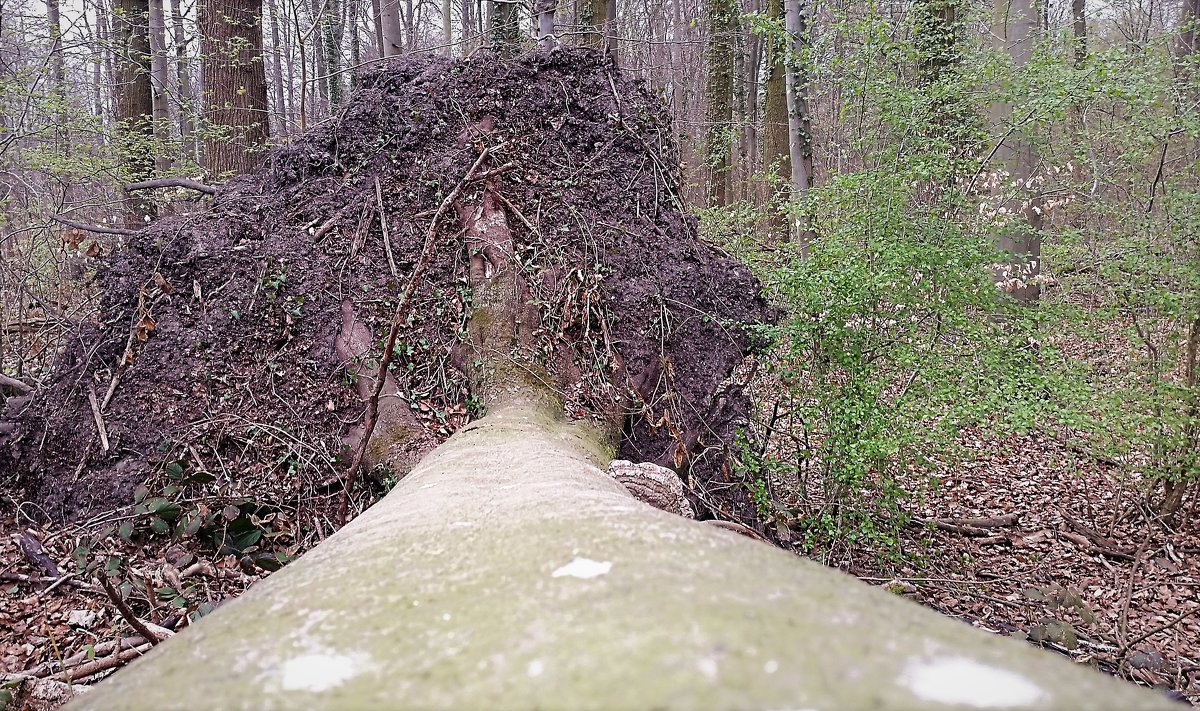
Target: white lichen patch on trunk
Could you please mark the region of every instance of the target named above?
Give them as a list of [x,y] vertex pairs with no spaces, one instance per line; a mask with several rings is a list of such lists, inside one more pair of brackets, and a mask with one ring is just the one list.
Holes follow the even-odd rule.
[[954,657],[941,657],[932,659],[914,660],[907,665],[899,677],[899,682],[924,701],[950,705],[964,705],[979,708],[1018,708],[1042,705],[1049,700],[1049,695],[1039,686],[1023,676],[1008,670],[980,663],[968,658]]
[[575,557],[571,561],[555,570],[552,574],[553,578],[570,577],[584,579],[592,579],[607,574],[612,568],[612,561],[597,561],[580,557]]
[[343,654],[328,652],[304,653],[286,660],[282,665],[280,685],[284,691],[304,691],[318,693],[335,689],[370,667],[370,657],[364,654]]

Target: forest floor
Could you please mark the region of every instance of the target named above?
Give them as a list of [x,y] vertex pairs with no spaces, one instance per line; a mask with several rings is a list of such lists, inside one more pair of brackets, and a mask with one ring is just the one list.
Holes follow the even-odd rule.
[[842,564],[849,572],[984,630],[1023,637],[1097,668],[1176,693],[1194,703],[1200,698],[1200,529],[1193,515],[1180,516],[1181,526],[1172,527],[1155,518],[1145,505],[1143,490],[1114,467],[1046,432],[995,437],[969,430],[958,441],[966,451],[961,463],[937,473],[938,489],[911,513],[935,524],[905,529],[902,544],[922,562],[898,571],[878,564],[870,555],[853,556]]
[[[920,561],[900,570],[880,566],[869,553],[859,551],[834,564],[870,582],[993,633],[1022,636],[1082,663],[1178,694],[1192,701],[1200,700],[1200,528],[1190,516],[1188,526],[1174,530],[1149,517],[1135,482],[1124,480],[1115,468],[1046,434],[1009,435],[1000,439],[969,430],[959,440],[967,452],[962,462],[937,474],[940,488],[912,513],[960,531],[926,527],[907,528],[903,543]],[[103,666],[119,639],[131,648],[119,665],[147,650],[149,646],[122,620],[109,595],[91,582],[68,577],[55,586],[44,565],[19,548],[20,537],[33,533],[59,571],[70,570],[81,545],[133,516],[130,506],[75,525],[29,529],[8,512],[0,521],[0,670],[44,674],[73,657]],[[109,534],[100,546],[121,557],[159,603],[147,620],[168,628],[180,628],[179,597],[219,603],[236,596],[269,571],[246,567],[235,558],[205,559],[199,547],[186,548],[169,539],[151,539],[140,546],[123,542],[118,534]],[[69,682],[66,674],[50,674],[50,678]]]

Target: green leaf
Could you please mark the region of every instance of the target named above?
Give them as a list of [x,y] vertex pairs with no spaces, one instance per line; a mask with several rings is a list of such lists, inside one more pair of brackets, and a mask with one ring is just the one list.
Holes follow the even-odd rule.
[[167,535],[170,531],[170,526],[164,519],[157,517],[151,518],[151,527],[154,533],[161,535]]
[[198,471],[190,475],[185,481],[186,484],[203,484],[215,481],[216,477],[212,474],[206,471]]
[[262,531],[258,529],[252,529],[242,533],[231,536],[230,547],[238,551],[243,551],[258,542],[262,536]]
[[149,512],[167,521],[172,521],[177,519],[183,510],[179,505],[164,499],[154,499],[152,504],[149,504]]
[[185,536],[191,536],[197,534],[203,523],[203,519],[198,515],[192,515],[187,518],[185,523],[183,532]]
[[133,520],[126,520],[119,525],[118,532],[120,539],[126,543],[130,543],[132,538],[133,530]]
[[174,480],[182,480],[184,471],[183,467],[179,462],[173,462],[166,465],[165,470],[168,477]]
[[149,489],[145,484],[141,484],[134,490],[134,503],[140,503],[149,495]]

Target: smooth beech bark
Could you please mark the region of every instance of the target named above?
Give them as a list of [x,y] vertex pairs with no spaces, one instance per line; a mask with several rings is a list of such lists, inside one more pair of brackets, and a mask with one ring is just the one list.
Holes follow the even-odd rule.
[[634,499],[602,470],[612,453],[599,430],[563,421],[553,395],[521,385],[428,456],[379,503],[311,551],[74,701],[70,709],[163,709],[194,703],[220,709],[407,708],[641,708],[686,709],[746,708],[913,709],[1020,708],[1166,711],[1176,707],[1166,699],[1012,639],[991,635],[821,565],[711,525],[657,510]]

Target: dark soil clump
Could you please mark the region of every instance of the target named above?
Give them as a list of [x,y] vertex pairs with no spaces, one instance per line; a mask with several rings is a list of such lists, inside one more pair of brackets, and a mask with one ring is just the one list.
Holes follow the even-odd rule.
[[[204,484],[232,497],[255,482],[271,482],[281,497],[318,499],[348,466],[345,436],[362,417],[365,404],[353,385],[354,369],[333,348],[347,302],[371,330],[378,352],[397,298],[417,264],[433,212],[473,166],[483,145],[494,147],[493,183],[504,199],[514,237],[514,261],[535,305],[530,354],[555,365],[568,416],[585,417],[618,401],[628,407],[621,457],[669,465],[685,476],[704,511],[727,518],[751,521],[754,511],[727,466],[727,451],[748,403],[730,376],[750,347],[743,325],[771,318],[749,270],[697,239],[696,225],[678,201],[679,163],[663,108],[640,83],[612,71],[600,53],[561,48],[502,62],[488,55],[459,61],[427,56],[397,60],[361,77],[360,88],[336,120],[269,154],[263,171],[229,181],[206,211],[156,221],[111,255],[98,275],[103,297],[98,322],[83,329],[68,346],[52,383],[26,402],[10,402],[5,416],[15,428],[0,445],[0,467],[15,473],[16,485],[51,518],[70,519],[130,503],[134,488],[168,465],[215,476]],[[444,439],[476,413],[467,378],[455,359],[471,310],[469,260],[457,214],[440,224],[428,270],[420,283],[391,368],[405,398],[433,442]]]

